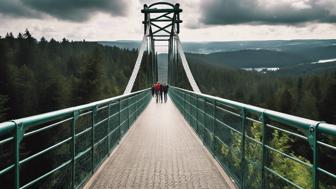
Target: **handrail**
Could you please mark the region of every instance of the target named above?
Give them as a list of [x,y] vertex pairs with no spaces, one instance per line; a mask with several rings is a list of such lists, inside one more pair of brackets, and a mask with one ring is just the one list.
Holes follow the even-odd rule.
[[[110,153],[127,131],[139,115],[145,109],[151,98],[150,89],[145,89],[139,91],[86,104],[33,116],[22,118],[7,122],[0,123],[0,147],[1,151],[0,156],[6,154],[13,153],[14,161],[8,161],[0,162],[0,178],[1,186],[18,189],[22,188],[26,188],[37,183],[55,173],[62,170],[71,165],[71,177],[70,181],[62,183],[61,188],[80,188]],[[58,158],[49,155],[48,158],[54,162],[52,169],[46,170],[42,167],[43,175],[38,175],[24,172],[24,175],[30,175],[30,179],[26,178],[22,178],[22,167],[28,165],[37,160],[47,153],[59,153],[65,157],[71,155],[71,159],[64,159],[64,161],[58,163],[52,158]],[[25,146],[26,149],[20,149],[25,138],[29,138],[44,135],[50,137],[54,137],[54,140],[46,141],[37,146]],[[58,136],[51,133],[56,127],[70,126],[71,131],[71,135]],[[4,185],[4,177],[7,182],[15,183],[15,186],[10,186]],[[89,172],[86,172],[78,165],[86,167],[90,166]],[[89,159],[91,163],[85,163],[81,162],[83,158]],[[70,155],[68,150],[58,151],[66,146],[70,149]],[[92,120],[88,122],[79,121],[84,119]],[[91,141],[90,145],[83,145],[89,142],[85,139]],[[66,170],[61,173],[66,176]],[[29,150],[31,147],[36,150]],[[47,187],[54,187],[49,185]]]
[[324,132],[322,133],[329,134],[335,136],[336,136],[336,125],[334,125],[319,121],[316,121],[288,114],[275,111],[258,107],[256,106],[250,105],[235,101],[221,98],[216,96],[213,96],[201,93],[198,93],[177,87],[171,86],[171,88],[175,88],[175,89],[201,96],[202,97],[209,99],[215,100],[217,101],[236,108],[243,108],[248,111],[255,113],[264,113],[270,119],[275,121],[279,121],[280,119],[286,122],[284,123],[299,129],[309,129],[310,126],[315,125],[319,123],[318,130]]
[[[230,174],[237,184],[239,188],[272,188],[276,186],[279,188],[312,188],[316,189],[322,186],[326,187],[335,185],[336,181],[336,171],[330,155],[336,152],[336,143],[333,142],[336,136],[336,125],[330,124],[320,121],[315,121],[250,105],[234,101],[171,86],[169,94],[177,107],[198,135],[208,149],[222,166],[226,172]],[[296,141],[301,141],[300,147],[305,149],[289,148]],[[326,165],[326,162],[320,162],[318,157],[323,157],[332,162],[332,166]],[[287,165],[288,169],[283,169]],[[292,171],[297,171],[294,173],[289,173]]]
[[125,94],[118,96],[106,99],[93,102],[86,104],[54,111],[36,115],[17,119],[7,122],[0,123],[0,137],[13,131],[15,127],[16,124],[22,124],[25,126],[25,130],[27,126],[31,127],[42,123],[46,121],[46,120],[51,121],[67,116],[73,113],[74,111],[85,110],[89,109],[96,106],[120,99],[129,97],[130,96],[141,93],[150,89],[145,89],[143,90],[138,91],[131,93]]

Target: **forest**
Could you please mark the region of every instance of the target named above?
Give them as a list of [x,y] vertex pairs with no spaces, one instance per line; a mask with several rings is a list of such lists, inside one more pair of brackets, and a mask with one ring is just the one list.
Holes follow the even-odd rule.
[[[329,123],[336,123],[336,69],[317,73],[313,72],[309,74],[299,75],[288,73],[284,73],[286,76],[270,73],[262,74],[264,73],[249,72],[231,67],[214,64],[209,64],[199,60],[200,55],[186,54],[193,73],[197,82],[200,86],[201,90],[205,93],[257,106],[315,120],[325,121]],[[184,82],[180,75],[180,82]]]
[[[26,31],[15,36],[11,32],[0,39],[0,122],[86,103],[122,94],[132,70],[138,52],[134,49],[130,50],[113,47],[103,46],[95,42],[75,42],[65,39],[58,41],[52,39],[48,41],[43,37],[37,41],[30,32]],[[336,124],[336,70],[330,70],[316,73],[312,72],[305,74],[296,74],[292,71],[281,75],[269,73],[264,74],[246,71],[218,64],[208,64],[205,57],[200,59],[200,55],[187,54],[187,58],[194,76],[201,89],[204,93],[303,117]],[[311,187],[311,182],[306,182],[311,173],[309,169],[304,169],[287,159],[274,156],[272,161],[275,169],[306,188]],[[271,143],[277,146],[280,151],[295,154],[310,154],[305,148],[297,148],[303,144],[293,140],[285,134],[274,134]],[[240,144],[239,138],[230,133],[226,133],[226,136],[233,135],[231,144],[225,147],[221,145],[221,150],[224,155],[233,159],[233,165],[240,161],[234,149]],[[150,83],[147,74],[150,66],[146,65],[141,68],[135,89],[143,88]],[[172,84],[185,88],[189,88],[183,69],[177,69],[173,76],[174,80]],[[331,153],[327,152],[325,157],[321,157],[321,162],[332,171],[336,170],[334,165],[327,164],[334,159],[335,152]],[[68,152],[62,148],[43,159],[46,165],[54,163],[53,155],[58,154],[64,155]],[[253,125],[251,135],[255,139],[260,140],[260,125]],[[327,180],[321,188],[331,188],[335,181]],[[257,148],[251,147],[252,151],[249,155],[260,154]],[[310,156],[298,156],[302,161],[309,162]],[[335,144],[335,140],[329,137],[328,142]],[[292,170],[291,175],[287,175],[289,166]],[[254,172],[248,172],[249,177],[253,178]],[[50,136],[44,136],[45,141]],[[34,141],[36,144],[41,141]]]
[[[26,31],[15,36],[10,32],[4,37],[0,37],[0,122],[34,115],[83,104],[123,94],[138,55],[137,49],[124,49],[116,47],[107,47],[94,42],[79,41],[75,42],[65,39],[58,41],[52,39],[48,41],[43,37],[37,41],[30,32]],[[55,148],[44,153],[37,158],[20,167],[21,181],[21,186],[63,163],[64,158],[69,158],[71,142],[65,142]],[[20,159],[29,154],[33,154],[70,136],[68,121],[32,137],[26,136],[20,144]],[[42,180],[30,188],[67,188],[71,183],[69,173],[70,165]],[[0,154],[0,170],[12,163],[14,155],[14,149],[12,141],[4,142],[1,135]],[[149,86],[151,71],[144,55],[144,63],[138,75],[133,89],[138,90]],[[14,180],[13,169],[0,177],[1,188],[13,188]],[[82,135],[75,140],[80,147],[87,145],[90,138],[86,135]],[[77,160],[77,164],[87,168],[91,155],[86,155]],[[78,125],[85,125],[90,120],[88,115],[77,120]],[[86,176],[87,172],[83,170],[76,175],[76,183]],[[102,130],[95,129],[96,139]],[[45,125],[41,125],[34,129],[45,127]]]
[[[334,124],[336,123],[336,70],[332,70],[317,73],[301,74],[297,75],[288,73],[284,76],[268,73],[249,72],[244,70],[220,65],[216,65],[204,62],[196,56],[187,53],[187,58],[194,77],[202,92],[208,94],[265,108],[315,120],[323,121]],[[278,153],[273,153],[269,152],[269,165],[281,175],[293,182],[304,188],[312,188],[311,170],[301,165],[289,158],[287,158]],[[269,145],[274,147],[281,152],[291,155],[305,162],[312,162],[312,155],[310,147],[307,142],[277,130],[272,130],[270,139]],[[227,129],[223,129],[221,135],[227,143],[222,144],[217,147],[223,158],[227,160],[228,165],[234,170],[239,170],[241,152],[240,148],[241,144],[241,137],[236,133]],[[319,166],[335,174],[336,168],[334,165],[336,151],[319,146]],[[246,158],[261,162],[261,149],[257,144],[251,143],[246,146]],[[250,188],[258,188],[261,182],[260,178],[253,168],[249,165],[246,176],[250,182]],[[180,65],[175,70],[179,73],[173,76],[176,85],[185,88],[190,88],[183,70]],[[255,140],[262,141],[262,125],[257,123],[251,123],[248,128],[251,137]],[[336,188],[335,179],[322,174],[320,174],[319,188]],[[269,188],[293,188],[293,186],[288,186],[278,179],[274,178],[268,181]],[[335,147],[336,142],[334,137],[321,134],[318,139]],[[281,128],[297,133],[304,134],[303,132],[283,125]],[[230,121],[230,116],[222,118]]]
[[137,56],[137,49],[132,50],[122,49],[116,47],[106,47],[94,42],[71,42],[65,38],[59,42],[53,39],[48,41],[43,37],[39,40],[35,39],[27,29],[23,34],[19,33],[16,37],[11,33],[0,39],[0,122],[16,118],[19,118],[90,102],[122,94],[132,70]]

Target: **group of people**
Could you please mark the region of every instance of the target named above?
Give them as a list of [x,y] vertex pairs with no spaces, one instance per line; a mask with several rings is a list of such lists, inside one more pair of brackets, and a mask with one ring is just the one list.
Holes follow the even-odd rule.
[[168,90],[169,86],[166,84],[161,84],[158,82],[156,83],[154,83],[152,87],[152,94],[153,98],[155,94],[156,99],[156,103],[162,102],[161,103],[165,102],[165,103],[167,102],[167,98]]

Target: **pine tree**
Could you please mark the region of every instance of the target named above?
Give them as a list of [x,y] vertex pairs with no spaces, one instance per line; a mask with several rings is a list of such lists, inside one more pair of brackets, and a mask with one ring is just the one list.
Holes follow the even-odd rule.
[[20,40],[24,39],[23,35],[20,33],[18,33],[18,35],[17,39],[21,39]]
[[7,96],[1,95],[0,96],[0,122],[6,121],[7,117],[6,113],[7,109],[6,104],[8,99]]
[[279,110],[280,112],[289,113],[289,115],[292,111],[292,108],[293,98],[291,94],[288,89],[284,89],[281,93],[279,99],[280,97],[279,102],[278,107],[279,105]]
[[323,101],[322,101],[320,109],[321,117],[321,119],[329,123],[336,123],[336,83],[334,80],[334,83],[328,87],[326,94]]
[[5,38],[8,39],[14,39],[13,33],[11,32],[9,33],[7,33]]
[[104,65],[101,54],[101,51],[97,48],[90,56],[86,62],[86,63],[82,69],[80,75],[80,81],[77,87],[78,102],[80,103],[84,103],[96,100],[102,97],[103,95],[104,85],[105,87],[104,81],[106,76],[104,72]]
[[318,111],[316,107],[317,107],[317,101],[315,97],[309,92],[306,92],[302,97],[300,102],[299,107],[296,114],[299,116],[304,117],[310,119],[318,120],[319,119],[319,115]]

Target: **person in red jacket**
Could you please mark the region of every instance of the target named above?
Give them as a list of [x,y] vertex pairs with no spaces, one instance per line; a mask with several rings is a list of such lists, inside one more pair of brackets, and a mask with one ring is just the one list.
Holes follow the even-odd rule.
[[156,102],[157,104],[159,102],[159,98],[161,86],[159,82],[157,82],[154,87],[155,88]]

